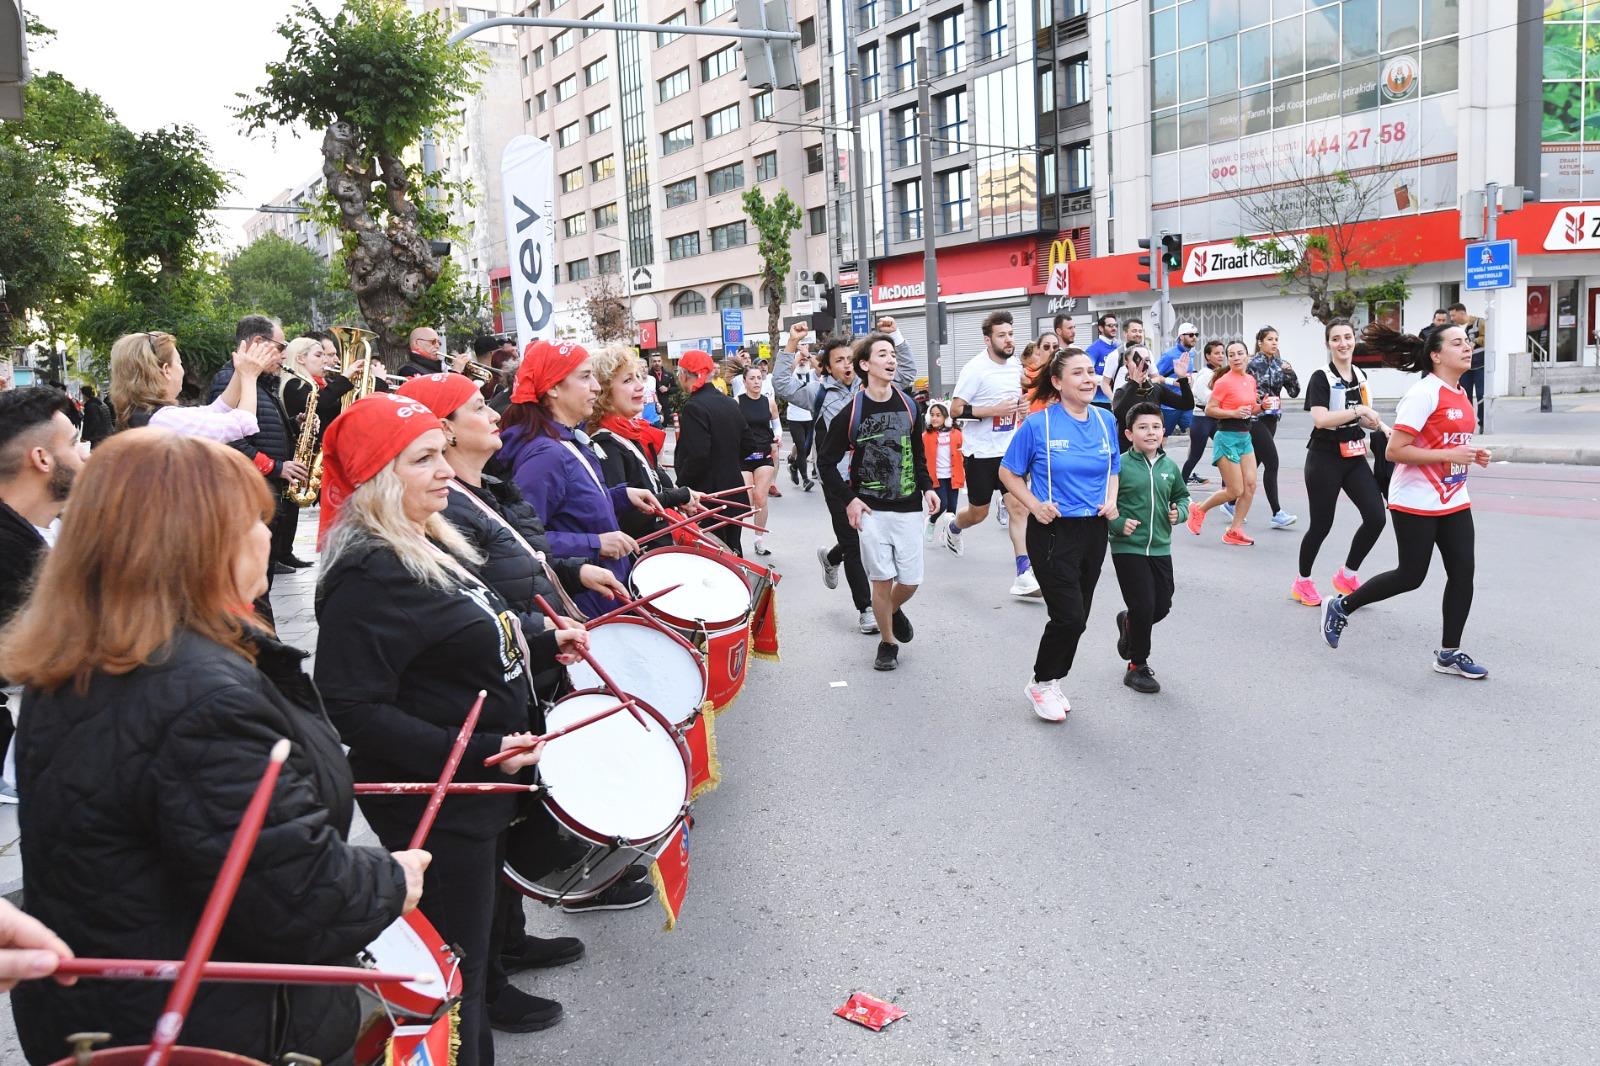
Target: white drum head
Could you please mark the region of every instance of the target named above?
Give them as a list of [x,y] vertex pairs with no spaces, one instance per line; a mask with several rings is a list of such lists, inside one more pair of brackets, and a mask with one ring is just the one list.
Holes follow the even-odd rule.
[[720,622],[740,618],[751,608],[750,592],[740,575],[728,566],[709,558],[685,552],[669,551],[644,555],[633,568],[631,580],[640,597],[677,584],[681,587],[646,604],[681,619],[701,619],[710,622]]
[[[549,790],[548,801],[573,821],[600,837],[650,841],[669,831],[680,817],[688,792],[689,767],[675,737],[659,720],[645,714],[643,727],[631,712],[624,710],[547,743],[538,765],[542,780]],[[547,713],[547,729],[556,730],[617,704],[609,693],[586,693],[566,697]]]
[[443,959],[439,945],[430,944],[406,918],[402,917],[388,925],[365,949],[364,954],[370,958],[377,970],[392,973],[410,973],[436,977],[432,983],[403,982],[399,987],[405,994],[397,995],[391,985],[376,985],[372,990],[381,998],[409,1014],[421,1007],[441,1004],[450,997],[447,975],[442,969]]
[[[612,679],[627,692],[643,700],[674,724],[684,723],[702,706],[706,696],[706,679],[697,656],[676,639],[647,623],[618,618],[589,630],[589,651]],[[573,685],[577,689],[605,687],[589,664],[581,660],[567,668]]]

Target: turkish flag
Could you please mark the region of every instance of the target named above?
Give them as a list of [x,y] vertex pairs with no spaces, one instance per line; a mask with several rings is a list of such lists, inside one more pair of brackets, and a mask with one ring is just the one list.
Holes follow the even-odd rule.
[[650,874],[658,899],[668,917],[663,929],[668,932],[675,928],[687,892],[689,871],[689,853],[687,835],[688,821],[687,817],[678,826],[651,868]]
[[712,707],[709,700],[684,734],[684,740],[689,750],[691,761],[691,800],[695,800],[716,788],[720,782],[720,766],[718,758]]

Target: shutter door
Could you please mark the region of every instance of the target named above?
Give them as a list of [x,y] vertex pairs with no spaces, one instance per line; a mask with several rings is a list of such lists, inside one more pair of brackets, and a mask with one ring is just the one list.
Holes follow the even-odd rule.
[[895,313],[894,316],[897,326],[910,346],[918,367],[918,378],[927,374],[926,362],[927,355],[926,334],[923,314],[905,314]]
[[1014,328],[1023,331],[1015,335],[1016,352],[1019,357],[1028,340],[1026,333],[1031,316],[1026,302],[1011,306],[989,306],[967,309],[952,309],[950,316],[951,343],[942,354],[941,365],[945,374],[945,388],[947,392],[953,390],[955,380],[966,363],[984,352],[985,344],[982,328],[983,320],[994,310],[1007,310],[1013,314]]

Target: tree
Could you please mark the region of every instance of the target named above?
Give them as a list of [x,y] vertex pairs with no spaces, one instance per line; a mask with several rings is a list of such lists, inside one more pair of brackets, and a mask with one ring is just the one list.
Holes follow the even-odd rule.
[[447,274],[429,242],[451,234],[447,213],[428,203],[434,189],[465,197],[465,186],[449,186],[404,157],[428,130],[454,129],[459,99],[477,89],[477,75],[488,67],[487,57],[473,45],[449,43],[450,24],[440,11],[413,14],[402,0],[349,0],[331,20],[306,2],[277,28],[290,47],[283,61],[267,64],[268,80],[237,112],[250,131],[298,126],[322,130],[323,171],[327,185],[326,219],[345,234],[343,265],[363,317],[378,336],[381,353],[395,359],[407,353],[406,332],[424,298],[449,304],[458,294],[429,293]]
[[320,257],[303,246],[273,233],[267,233],[229,258],[223,267],[230,284],[232,302],[280,318],[289,336],[321,325],[341,323],[355,315],[355,303],[349,291],[332,283],[328,266]]
[[746,214],[758,231],[758,252],[762,260],[761,277],[767,294],[768,332],[774,348],[779,344],[782,300],[786,282],[793,264],[793,257],[790,242],[791,234],[801,226],[803,215],[786,190],[781,190],[769,201],[758,186],[745,191],[742,202]]
[[622,284],[618,273],[596,275],[585,287],[581,311],[589,324],[589,330],[595,341],[602,345],[635,343],[636,332],[628,294]]

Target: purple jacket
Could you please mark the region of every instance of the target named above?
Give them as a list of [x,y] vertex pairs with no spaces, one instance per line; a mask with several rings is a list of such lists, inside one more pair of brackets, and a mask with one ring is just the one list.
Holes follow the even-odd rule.
[[[617,511],[631,508],[626,485],[602,491],[603,478],[597,458],[582,444],[578,444],[572,430],[563,426],[561,441],[541,435],[528,435],[522,427],[514,427],[502,433],[502,447],[495,458],[510,471],[510,476],[534,511],[543,519],[552,556],[587,559],[612,571],[625,584],[631,570],[631,557],[604,559],[599,558],[599,534],[620,530]],[[592,617],[617,605],[597,593],[587,590],[572,598],[578,607]]]

